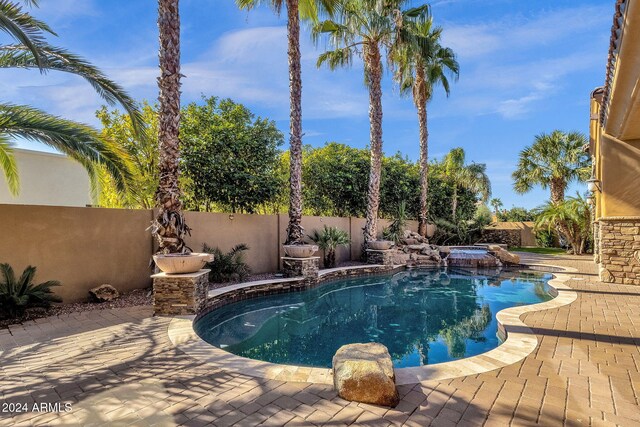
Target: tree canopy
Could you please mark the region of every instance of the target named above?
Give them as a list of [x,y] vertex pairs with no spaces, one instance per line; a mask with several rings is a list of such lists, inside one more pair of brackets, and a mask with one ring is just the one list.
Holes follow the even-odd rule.
[[182,151],[181,158],[182,168],[185,178],[185,204],[188,209],[210,211],[215,205],[233,212],[243,212],[252,213],[276,196],[281,184],[274,173],[279,153],[278,148],[283,142],[283,136],[273,121],[255,116],[248,108],[229,99],[220,100],[216,97],[203,98],[204,104],[192,103],[183,108],[181,124]]

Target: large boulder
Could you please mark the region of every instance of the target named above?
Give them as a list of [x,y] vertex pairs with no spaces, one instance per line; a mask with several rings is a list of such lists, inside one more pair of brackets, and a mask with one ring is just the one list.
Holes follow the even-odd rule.
[[494,252],[496,257],[503,263],[508,264],[519,264],[520,262],[520,256],[516,254],[514,254],[505,250],[501,249],[502,250],[496,251]]
[[333,365],[334,385],[340,397],[346,400],[385,406],[395,407],[399,401],[399,397],[395,382],[395,376],[392,361],[388,350],[384,345],[377,343],[365,343],[363,344],[351,344],[343,346],[337,351],[333,358]]
[[97,302],[103,302],[112,301],[120,296],[119,292],[112,286],[108,284],[103,284],[90,290],[89,293],[92,299]]

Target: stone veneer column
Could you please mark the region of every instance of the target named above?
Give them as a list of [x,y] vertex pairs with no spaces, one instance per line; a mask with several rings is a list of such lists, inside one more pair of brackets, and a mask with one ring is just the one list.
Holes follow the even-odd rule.
[[380,250],[366,249],[367,255],[366,259],[368,264],[372,264],[389,266],[393,264],[392,254],[394,251],[393,249],[385,250]]
[[640,217],[611,217],[598,219],[599,229],[598,237],[599,249],[597,256],[600,261],[599,275],[602,282],[635,285],[640,285]]
[[300,258],[286,257],[282,257],[282,260],[284,276],[288,278],[295,277],[303,277],[312,281],[318,281],[319,261],[319,257]]
[[160,273],[152,275],[153,283],[153,301],[155,314],[162,315],[190,315],[197,314],[204,306],[206,302],[208,290],[208,275],[211,270],[203,269],[195,273],[183,274],[174,274]]

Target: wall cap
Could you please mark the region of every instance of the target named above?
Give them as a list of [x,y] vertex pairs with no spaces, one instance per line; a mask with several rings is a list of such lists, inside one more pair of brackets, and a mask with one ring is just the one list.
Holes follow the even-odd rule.
[[613,216],[609,217],[602,217],[598,218],[593,222],[597,222],[601,221],[605,222],[610,221],[640,221],[640,216]]

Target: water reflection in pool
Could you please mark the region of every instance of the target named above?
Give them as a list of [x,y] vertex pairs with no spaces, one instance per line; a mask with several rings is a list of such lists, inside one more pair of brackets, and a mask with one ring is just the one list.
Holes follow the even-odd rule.
[[410,270],[393,275],[350,279],[327,284],[302,292],[275,295],[248,300],[228,305],[207,314],[196,322],[195,331],[206,341],[237,355],[275,363],[330,367],[332,357],[341,345],[359,342],[380,342],[388,347],[396,367],[418,366],[448,361],[483,353],[499,345],[495,314],[505,308],[549,300],[547,281],[553,276],[536,272],[512,271],[473,273],[460,269],[443,270]]

